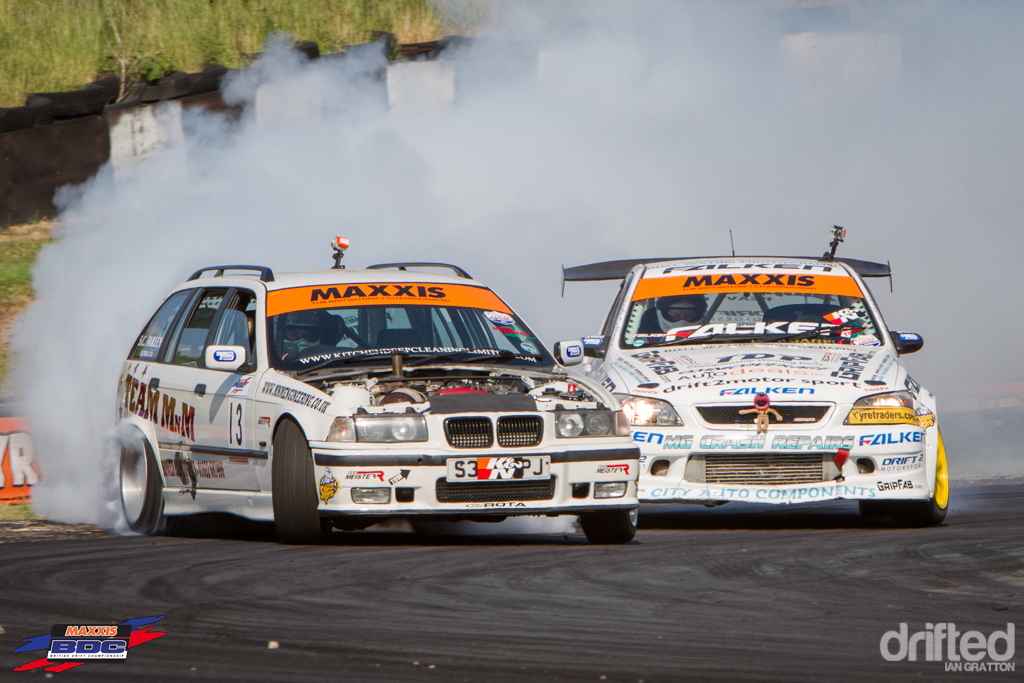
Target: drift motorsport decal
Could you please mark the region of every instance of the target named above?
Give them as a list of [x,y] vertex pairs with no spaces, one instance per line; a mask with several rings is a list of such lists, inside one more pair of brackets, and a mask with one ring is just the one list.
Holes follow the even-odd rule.
[[477,308],[511,314],[510,310],[496,294],[487,288],[467,285],[424,283],[362,283],[345,285],[301,287],[270,291],[267,295],[267,315],[272,316],[290,312],[321,307],[382,305],[427,305]]
[[325,504],[336,495],[339,489],[339,484],[335,478],[330,468],[328,467],[319,482],[319,497]]
[[852,408],[846,422],[851,425],[870,424],[918,424],[917,416],[913,408],[901,407],[881,408],[867,407]]
[[920,469],[925,465],[925,457],[923,453],[917,455],[889,457],[883,459],[879,468],[879,472],[893,472],[910,471]]
[[325,413],[331,404],[329,401],[299,390],[269,382],[264,382],[261,390],[261,394],[268,395],[308,407],[321,413]]
[[38,659],[17,667],[13,671],[27,671],[42,668],[48,673],[47,678],[53,673],[67,670],[93,660],[122,661],[127,659],[128,649],[145,643],[168,634],[151,631],[151,627],[141,628],[166,618],[162,615],[128,620],[116,625],[74,624],[61,624],[53,626],[50,633],[24,639],[25,644],[13,650],[12,654],[47,650],[45,658]]
[[738,292],[769,293],[795,292],[813,294],[825,294],[856,297],[860,299],[863,295],[855,280],[847,275],[826,273],[801,274],[771,273],[760,270],[747,269],[735,270],[729,273],[697,274],[689,272],[690,268],[672,267],[658,273],[644,274],[632,296],[633,301],[672,295]]
[[176,399],[160,392],[158,388],[149,385],[129,375],[125,375],[123,408],[130,412],[190,441],[194,441],[194,423],[195,409],[184,402],[178,408]]

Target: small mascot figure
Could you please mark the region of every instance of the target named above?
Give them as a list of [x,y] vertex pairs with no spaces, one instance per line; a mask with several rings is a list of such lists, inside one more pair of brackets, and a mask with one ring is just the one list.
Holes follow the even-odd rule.
[[782,416],[775,410],[770,407],[770,401],[766,394],[760,393],[755,396],[754,403],[754,408],[740,410],[737,412],[741,415],[753,413],[759,413],[755,419],[756,429],[757,434],[767,433],[770,420],[769,413],[773,414],[778,421],[782,421]]

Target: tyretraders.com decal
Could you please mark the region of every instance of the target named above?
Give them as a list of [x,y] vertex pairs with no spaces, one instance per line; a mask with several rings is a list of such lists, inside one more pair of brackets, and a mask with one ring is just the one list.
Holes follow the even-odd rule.
[[672,295],[739,292],[770,293],[793,292],[813,294],[826,294],[859,297],[863,296],[856,282],[849,276],[836,274],[769,272],[761,270],[740,270],[727,273],[708,273],[678,272],[666,273],[658,277],[644,277],[638,284],[632,298],[633,301]]
[[398,304],[421,305],[437,305],[476,308],[512,313],[494,292],[483,287],[464,285],[425,283],[359,283],[283,289],[269,292],[267,298],[267,315],[271,316],[301,310],[323,307]]

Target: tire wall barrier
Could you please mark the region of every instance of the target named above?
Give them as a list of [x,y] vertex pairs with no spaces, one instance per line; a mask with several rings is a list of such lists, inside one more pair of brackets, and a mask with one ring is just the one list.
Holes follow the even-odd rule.
[[[144,83],[125,83],[123,102],[113,104],[122,90],[116,76],[106,76],[78,91],[30,94],[24,107],[0,108],[0,229],[57,216],[54,195],[61,186],[83,183],[109,161],[116,181],[132,176],[137,164],[188,136],[182,125],[182,110],[193,107],[226,112],[237,120],[242,109],[226,106],[219,87],[228,70],[216,65],[192,74],[174,71],[157,80]],[[371,81],[381,87],[381,98],[400,118],[412,118],[449,107],[454,102],[456,85],[455,71],[451,57],[470,40],[455,35],[436,41],[399,45],[392,34],[383,34],[373,43],[351,46],[343,53],[320,55],[317,43],[305,42],[295,48],[310,59],[334,60],[374,49],[399,57]],[[256,96],[257,121],[274,113],[260,111],[260,95]],[[305,107],[317,107],[315,96]]]
[[0,477],[0,504],[29,501],[31,496],[31,487],[40,481],[40,473],[35,461],[35,453],[26,418],[8,417],[0,419]]

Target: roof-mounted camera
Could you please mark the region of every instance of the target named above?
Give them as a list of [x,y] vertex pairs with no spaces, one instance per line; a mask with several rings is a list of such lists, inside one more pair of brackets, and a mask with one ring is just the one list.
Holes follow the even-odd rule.
[[333,256],[334,260],[334,265],[332,269],[343,269],[346,267],[341,264],[341,261],[344,256],[345,251],[349,248],[349,239],[341,236],[337,236],[332,244],[334,252]]

